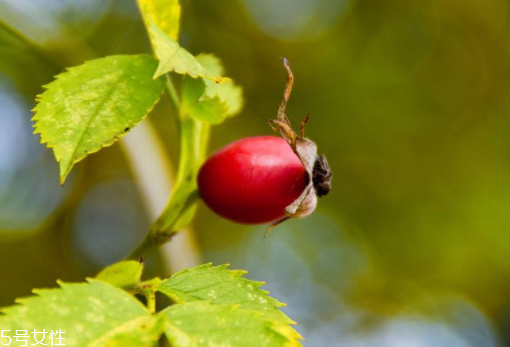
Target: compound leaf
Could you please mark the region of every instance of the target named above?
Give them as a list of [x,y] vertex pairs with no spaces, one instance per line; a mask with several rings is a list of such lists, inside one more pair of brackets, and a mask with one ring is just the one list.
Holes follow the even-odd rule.
[[96,277],[96,279],[106,282],[112,285],[123,288],[127,288],[132,287],[138,283],[142,274],[143,268],[143,263],[136,261],[121,261],[123,262],[116,263],[103,269]]
[[[120,289],[103,282],[91,279],[89,283],[80,283],[76,284],[60,283],[61,289],[47,289],[34,291],[37,296],[17,300],[18,305],[5,308],[0,316],[0,326],[2,330],[11,330],[3,335],[9,336],[14,340],[13,336],[17,330],[26,330],[29,336],[27,340],[29,345],[37,343],[34,337],[39,341],[43,338],[42,331],[50,332],[59,330],[64,333],[59,336],[65,339],[57,341],[65,345],[78,347],[85,346],[89,347],[96,346],[143,346],[152,347],[159,337],[162,331],[162,322],[159,317],[151,315],[143,305],[132,296]],[[6,344],[10,342],[7,337],[0,337],[0,342]],[[49,335],[45,335],[44,343],[50,345]],[[32,335],[33,331],[40,332]]]
[[216,305],[205,302],[198,302],[181,305],[173,305],[158,314],[166,319],[165,334],[172,347],[202,347],[217,346],[234,347],[238,346],[249,347],[293,347],[302,346],[299,342],[300,335],[287,325],[268,320],[264,315],[255,311],[244,310],[234,305]]
[[256,311],[277,322],[288,324],[294,324],[294,322],[278,309],[286,305],[269,296],[269,292],[263,290],[259,288],[264,282],[257,282],[244,278],[245,271],[233,270],[227,270],[228,265],[213,266],[210,264],[205,264],[194,268],[181,271],[160,283],[157,290],[166,295],[177,303],[186,303],[198,301],[208,301],[214,304],[236,305],[240,305],[243,309]]
[[156,62],[152,57],[145,55],[118,55],[92,60],[58,75],[54,81],[45,86],[46,91],[37,98],[38,103],[34,111],[35,133],[41,133],[41,143],[47,143],[48,147],[53,148],[54,154],[60,165],[60,179],[62,184],[75,163],[106,146],[113,144],[118,138],[128,132],[148,114],[158,100],[164,88],[164,81],[160,79],[155,80],[151,78],[156,68]]

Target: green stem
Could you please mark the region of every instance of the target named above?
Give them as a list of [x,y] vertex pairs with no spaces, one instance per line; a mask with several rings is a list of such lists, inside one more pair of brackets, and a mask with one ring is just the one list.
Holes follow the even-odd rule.
[[154,314],[156,311],[156,305],[155,292],[151,290],[148,290],[144,292],[144,294],[146,298],[147,307],[150,313]]
[[180,101],[174,85],[170,77],[167,73],[166,78],[166,91],[170,99],[174,105],[179,114],[180,108]]
[[149,311],[153,314],[156,312],[156,288],[162,280],[155,278],[147,281],[140,282],[133,287],[129,291],[134,294],[138,294],[143,295],[146,299],[146,305]]
[[169,241],[176,233],[187,225],[191,220],[194,214],[195,204],[198,198],[196,182],[196,177],[200,166],[205,156],[206,145],[209,134],[209,125],[203,123],[192,118],[181,112],[179,100],[170,79],[167,79],[167,91],[175,106],[178,110],[180,114],[180,155],[177,175],[175,185],[168,203],[161,215],[151,227],[147,236],[141,244],[129,255],[128,259],[139,259],[147,256],[157,247]]

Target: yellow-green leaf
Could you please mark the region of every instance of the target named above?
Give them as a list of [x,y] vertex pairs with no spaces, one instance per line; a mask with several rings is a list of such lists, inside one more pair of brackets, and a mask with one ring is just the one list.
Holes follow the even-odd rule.
[[222,82],[224,79],[209,73],[192,54],[182,47],[180,46],[178,42],[171,38],[166,34],[155,24],[153,20],[149,16],[149,31],[156,55],[159,60],[159,64],[154,76],[156,78],[169,72],[173,72],[190,75],[194,78],[201,77],[211,79],[218,83]]
[[123,261],[109,266],[102,270],[96,277],[96,279],[106,282],[110,284],[118,287],[127,288],[132,287],[138,283],[141,277],[143,269],[143,263],[136,261]]
[[[181,97],[182,101],[181,114],[183,117],[190,116],[200,121],[212,124],[218,124],[222,122],[229,116],[234,115],[240,111],[243,103],[242,94],[242,89],[238,86],[230,79],[226,80],[221,83],[216,83],[207,79],[194,79],[187,76],[183,79]],[[210,54],[200,54],[196,58],[206,69],[216,75],[223,75],[224,69],[219,59]]]
[[150,26],[150,18],[152,18],[154,22],[161,30],[164,33],[177,42],[179,32],[181,8],[179,4],[179,0],[137,0],[138,4],[147,28]]
[[41,142],[53,149],[55,157],[60,165],[60,179],[62,184],[75,163],[106,146],[113,144],[118,138],[128,132],[148,114],[160,97],[164,87],[164,81],[160,79],[152,80],[157,63],[153,58],[147,55],[118,55],[89,61],[82,65],[71,68],[56,77],[54,81],[44,87],[48,89],[37,98],[38,103],[34,111],[35,133],[41,133]]
[[224,121],[227,114],[227,105],[218,96],[202,98],[205,92],[206,86],[203,79],[194,79],[186,76],[182,85],[182,90],[181,97],[182,101],[180,113],[182,117],[190,116],[200,121],[212,124],[218,124]]
[[168,279],[162,281],[156,289],[178,303],[186,303],[198,301],[208,301],[215,304],[240,305],[244,309],[256,311],[275,321],[286,324],[294,324],[294,322],[278,309],[286,305],[269,296],[269,292],[259,289],[263,282],[257,282],[244,278],[245,271],[233,270],[227,269],[228,265],[213,266],[209,263],[191,269],[187,269],[173,275]]
[[[162,332],[162,320],[158,317],[150,314],[148,310],[135,298],[122,290],[100,281],[90,280],[90,283],[80,283],[76,284],[60,283],[61,289],[47,289],[33,291],[38,295],[18,300],[18,305],[5,308],[0,316],[0,327],[4,332],[4,336],[13,336],[17,330],[27,330],[29,335],[27,339],[27,345],[36,344],[36,339],[42,341],[43,333],[32,335],[33,330],[40,332],[44,330],[48,333],[52,331],[61,330],[63,340],[54,340],[55,344],[60,343],[68,346],[85,347],[121,346],[126,347],[153,347]],[[0,342],[8,344],[10,339],[0,336]],[[48,334],[43,342],[51,346]]]
[[236,305],[216,305],[205,302],[174,305],[160,312],[160,316],[166,319],[165,334],[172,347],[200,347],[223,346],[235,347],[239,346],[248,347],[295,347],[302,346],[298,340],[302,337],[287,325],[271,321],[258,312],[245,310]]
[[[227,108],[226,116],[233,116],[238,114],[241,110],[244,104],[242,88],[234,83],[234,81],[230,79],[226,80],[221,83],[216,83],[208,79],[204,80],[206,85],[205,94],[206,97],[211,98],[217,97],[224,102]],[[218,76],[223,76],[225,72],[220,59],[211,54],[199,54],[196,58],[200,63],[211,75]]]

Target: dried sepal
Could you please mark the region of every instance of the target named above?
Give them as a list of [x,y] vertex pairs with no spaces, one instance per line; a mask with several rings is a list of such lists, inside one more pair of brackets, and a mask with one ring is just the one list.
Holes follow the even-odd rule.
[[302,193],[293,203],[286,207],[285,212],[286,216],[269,226],[266,232],[266,236],[272,228],[291,218],[303,218],[310,215],[315,211],[319,197],[330,193],[332,174],[325,156],[317,154],[317,146],[313,141],[305,137],[305,126],[309,118],[309,114],[302,120],[299,135],[294,132],[289,119],[285,113],[285,108],[290,97],[294,80],[294,77],[287,59],[284,58],[284,65],[287,71],[287,81],[282,102],[279,107],[277,118],[268,121],[271,127],[285,139],[302,162],[308,175],[308,184]]

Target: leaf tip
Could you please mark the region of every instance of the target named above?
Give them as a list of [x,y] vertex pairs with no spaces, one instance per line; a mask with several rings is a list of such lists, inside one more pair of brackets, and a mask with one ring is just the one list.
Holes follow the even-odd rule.
[[72,166],[73,165],[68,166],[67,168],[62,165],[62,160],[60,163],[60,174],[59,183],[62,188],[71,170]]

